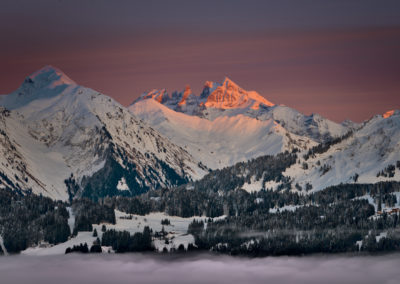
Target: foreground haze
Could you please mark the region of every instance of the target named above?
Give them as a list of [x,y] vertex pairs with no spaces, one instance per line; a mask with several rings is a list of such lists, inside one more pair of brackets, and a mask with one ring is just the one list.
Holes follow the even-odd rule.
[[223,284],[234,283],[296,283],[301,284],[334,283],[393,284],[398,283],[398,268],[400,264],[399,254],[394,254],[379,256],[328,256],[259,258],[255,259],[224,257],[207,255],[202,255],[198,257],[177,258],[172,262],[170,257],[159,257],[137,254],[86,256],[80,255],[41,257],[14,256],[0,259],[1,284],[38,283],[55,283],[59,284],[76,283],[112,283],[116,284],[129,283],[194,283],[219,283]]

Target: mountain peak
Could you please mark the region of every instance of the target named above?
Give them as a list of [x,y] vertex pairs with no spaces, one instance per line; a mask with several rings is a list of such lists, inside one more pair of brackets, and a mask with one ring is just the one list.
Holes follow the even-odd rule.
[[[57,96],[62,93],[68,88],[74,88],[78,85],[59,69],[51,66],[45,66],[25,78],[25,80],[17,90],[8,95],[2,96],[0,99],[0,105],[5,107],[11,110],[22,107],[35,100]],[[71,94],[74,92],[68,92]]]
[[25,79],[24,84],[33,84],[36,86],[40,87],[44,86],[49,85],[53,87],[60,85],[75,85],[77,84],[64,73],[59,69],[50,65],[47,65],[42,68],[38,70],[30,75]]
[[206,108],[210,108],[222,110],[235,109],[240,109],[243,111],[250,110],[257,110],[261,108],[270,107],[274,106],[274,104],[266,99],[255,91],[246,91],[228,77],[224,77],[223,81],[220,83],[210,81],[206,81],[200,96],[195,95],[188,84],[185,88],[183,92],[174,92],[170,95],[164,90],[154,90],[143,94],[137,99],[133,103],[150,98],[174,110],[186,113],[201,115]]
[[221,85],[224,86],[234,86],[238,88],[239,88],[239,86],[229,78],[225,76],[223,81]]
[[183,93],[182,98],[178,104],[178,106],[181,106],[186,105],[187,98],[192,94],[192,91],[190,85],[186,85],[185,89]]
[[390,110],[386,112],[382,115],[383,117],[384,118],[388,118],[392,116],[399,111],[394,110]]
[[229,78],[226,76],[221,84],[212,83],[207,81],[201,97],[207,97],[207,102],[206,100],[205,106],[223,109],[240,108],[250,107],[253,109],[258,109],[261,104],[268,106],[274,106],[274,104],[270,102],[256,92],[254,91],[247,91],[243,89]]

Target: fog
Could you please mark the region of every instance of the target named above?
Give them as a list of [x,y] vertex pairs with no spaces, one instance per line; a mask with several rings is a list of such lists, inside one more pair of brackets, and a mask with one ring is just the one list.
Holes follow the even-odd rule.
[[125,283],[227,283],[278,283],[282,284],[289,283],[364,283],[399,283],[400,273],[400,254],[392,254],[377,256],[323,256],[301,257],[271,257],[254,259],[234,257],[205,255],[185,257],[176,257],[134,254],[114,255],[76,255],[36,257],[20,255],[16,256],[0,257],[0,283],[4,284],[13,283],[54,283],[58,284],[85,283],[110,283],[114,284]]

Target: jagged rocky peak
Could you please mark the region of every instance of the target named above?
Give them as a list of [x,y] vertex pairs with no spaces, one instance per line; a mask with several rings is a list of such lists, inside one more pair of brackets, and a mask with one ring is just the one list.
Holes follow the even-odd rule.
[[166,95],[167,93],[166,89],[154,89],[150,91],[143,93],[138,99],[133,102],[134,104],[137,100],[138,101],[146,99],[153,99],[159,102],[159,103],[163,103],[165,93]]
[[249,107],[253,109],[258,109],[261,104],[267,106],[274,106],[274,104],[267,100],[256,92],[254,91],[247,91],[242,88],[237,84],[227,77],[225,77],[222,83],[217,83],[208,81],[206,82],[201,95],[202,98],[206,98],[205,105],[207,107],[217,108],[221,109],[244,108]]
[[393,116],[394,115],[399,115],[400,113],[400,111],[398,110],[390,110],[386,112],[381,116],[384,118],[388,118]]
[[189,85],[186,85],[186,86],[183,92],[182,97],[178,104],[180,106],[186,105],[188,97],[192,94],[192,91]]
[[200,109],[204,107],[220,109],[233,109],[240,108],[259,109],[260,105],[267,107],[275,106],[274,104],[266,99],[255,91],[246,91],[237,84],[227,77],[220,83],[206,81],[200,96],[193,94],[190,86],[186,86],[183,92],[173,92],[170,96],[165,89],[159,90],[155,90],[142,94],[134,103],[142,100],[151,98],[175,110],[187,110],[184,107],[189,104],[191,105],[190,112],[194,111],[193,107],[197,105]]

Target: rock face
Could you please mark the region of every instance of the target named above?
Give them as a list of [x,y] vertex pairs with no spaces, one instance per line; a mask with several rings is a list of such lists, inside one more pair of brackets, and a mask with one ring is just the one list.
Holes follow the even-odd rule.
[[[22,191],[32,190],[33,192],[64,200],[78,196],[87,196],[95,199],[109,195],[133,195],[158,187],[179,184],[202,176],[206,172],[189,153],[143,123],[124,107],[112,99],[93,90],[78,85],[56,68],[48,66],[27,77],[21,87],[11,94],[0,97],[0,149],[2,153],[0,165],[0,186]],[[122,181],[126,182],[123,190],[118,189],[118,184]]]

